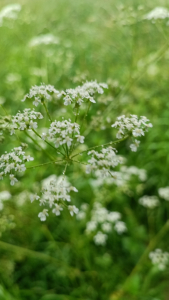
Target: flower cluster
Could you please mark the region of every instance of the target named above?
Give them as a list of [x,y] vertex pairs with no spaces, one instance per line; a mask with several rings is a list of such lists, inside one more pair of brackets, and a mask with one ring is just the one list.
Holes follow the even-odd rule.
[[159,201],[157,197],[158,196],[149,196],[145,195],[139,199],[139,204],[140,204],[145,207],[148,208],[152,209],[158,206],[159,205]]
[[[74,205],[66,205],[66,202],[70,202],[71,200],[69,193],[72,191],[77,192],[79,191],[75,188],[76,187],[71,186],[69,182],[64,177],[51,181],[42,189],[42,194],[40,198],[37,194],[31,194],[30,199],[32,203],[35,200],[39,200],[40,204],[40,206],[47,205],[51,208],[52,208],[52,212],[57,216],[58,216],[62,213],[61,212],[65,206],[67,207],[71,215],[72,216],[78,213],[78,208]],[[46,221],[46,217],[48,216],[48,209],[43,209],[43,211],[38,214],[38,218],[39,217],[41,221]]]
[[164,252],[160,249],[156,249],[154,252],[150,252],[149,257],[152,263],[152,264],[157,266],[159,270],[164,270],[166,267],[169,261],[169,254],[168,252]]
[[23,98],[22,102],[28,99],[33,99],[33,105],[37,106],[45,100],[51,101],[51,96],[52,94],[56,94],[60,93],[53,87],[55,86],[42,84],[39,86],[34,86],[30,89],[29,94],[25,95],[24,100]]
[[144,19],[151,20],[164,19],[169,18],[169,12],[166,8],[162,7],[157,7],[150,12],[144,16]]
[[42,138],[43,140],[47,139],[52,140],[55,145],[56,149],[57,148],[61,145],[62,145],[66,144],[69,148],[71,145],[74,137],[75,137],[77,142],[82,143],[84,143],[84,136],[81,136],[80,133],[80,125],[76,123],[71,123],[71,122],[70,118],[69,120],[57,121],[52,122],[48,131],[48,133],[42,133]]
[[167,186],[168,187],[160,188],[159,188],[158,192],[160,197],[167,201],[169,201],[169,187]]
[[[147,123],[150,121],[145,116],[141,116],[139,120],[137,115],[130,115],[130,117],[125,117],[127,116],[123,115],[119,117],[118,116],[117,121],[111,126],[118,129],[118,131],[116,135],[117,138],[120,139],[127,135],[131,134],[133,137],[137,137],[144,136],[144,134],[148,129],[148,128],[154,126],[150,123]],[[130,145],[131,150],[135,152],[136,152],[140,142],[136,139],[135,139],[133,144]]]
[[23,152],[22,147],[16,147],[18,148],[14,148],[10,153],[5,152],[0,158],[0,180],[2,180],[5,175],[9,174],[10,183],[12,186],[18,181],[15,176],[14,173],[17,172],[23,172],[26,170],[25,163],[25,162],[34,160],[34,158],[30,156],[31,155],[26,156],[24,150]]
[[125,166],[120,167],[120,171],[111,171],[108,177],[103,178],[102,172],[100,172],[100,170],[95,171],[96,179],[89,180],[93,188],[96,188],[101,186],[105,184],[110,185],[114,184],[118,186],[125,186],[131,179],[133,175],[138,177],[139,180],[144,182],[145,181],[147,177],[146,170],[142,169],[140,169],[134,166],[129,167]]
[[103,83],[97,83],[97,81],[90,81],[92,82],[87,82],[85,83],[81,86],[79,86],[74,89],[67,89],[66,91],[62,91],[59,95],[63,95],[64,103],[65,106],[72,104],[70,103],[74,103],[80,105],[86,100],[87,100],[93,103],[96,103],[95,99],[93,97],[95,93],[103,94],[105,88],[108,88],[107,84]]
[[57,44],[59,43],[59,39],[52,34],[43,34],[45,35],[40,35],[31,39],[29,43],[29,47],[35,47],[41,45]]
[[[105,245],[109,233],[112,232],[113,228],[119,234],[121,234],[127,230],[125,223],[121,221],[121,214],[118,212],[111,212],[109,211],[99,203],[95,201],[93,208],[91,212],[91,218],[89,222],[87,222],[86,227],[86,234],[90,234],[93,233],[94,235],[93,239],[96,245]],[[81,207],[79,214],[77,217],[78,219],[82,219],[86,218],[88,206],[87,207],[84,203]]]
[[119,164],[123,162],[123,161],[122,157],[116,155],[117,150],[115,149],[110,146],[107,148],[102,148],[100,152],[100,153],[94,150],[89,151],[88,154],[92,156],[90,160],[88,160],[89,165],[87,165],[86,169],[86,173],[89,173],[94,170],[96,171],[99,170],[101,171],[102,176],[106,177],[111,175],[110,169],[111,167],[113,168],[117,166]]
[[12,4],[5,6],[0,12],[0,26],[2,25],[3,21],[4,18],[13,19],[17,19],[18,14],[21,9],[21,5],[19,4]]
[[38,127],[37,122],[34,122],[34,120],[41,119],[43,118],[43,115],[39,112],[35,112],[35,111],[28,108],[29,109],[25,109],[22,114],[20,111],[16,114],[16,115],[12,117],[12,123],[10,126],[11,131],[11,135],[15,133],[15,129],[21,130],[22,131],[26,129],[35,129]]

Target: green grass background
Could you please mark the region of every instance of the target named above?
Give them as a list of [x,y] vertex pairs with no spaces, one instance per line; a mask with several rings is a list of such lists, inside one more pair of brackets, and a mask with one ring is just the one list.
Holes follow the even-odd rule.
[[[9,189],[13,197],[6,205],[4,213],[15,215],[16,229],[2,233],[0,244],[0,300],[72,300],[76,299],[91,300],[119,299],[124,300],[169,300],[169,268],[160,273],[152,267],[149,260],[145,259],[141,267],[128,282],[124,295],[119,296],[119,291],[148,245],[151,238],[158,233],[168,218],[169,210],[168,203],[163,201],[160,207],[152,212],[153,226],[151,237],[145,209],[140,207],[137,200],[141,194],[157,195],[158,187],[168,186],[169,152],[169,28],[166,20],[154,24],[149,21],[143,21],[142,17],[156,6],[164,6],[169,9],[168,1],[108,0],[48,0],[17,1],[23,6],[18,19],[14,21],[5,21],[4,26],[0,27],[0,95],[6,110],[12,115],[27,105],[20,102],[31,86],[42,82],[53,85],[60,90],[76,86],[75,77],[85,74],[87,80],[96,80],[100,82],[110,82],[110,90],[106,93],[114,98],[106,114],[114,122],[117,116],[130,113],[147,116],[153,122],[153,127],[142,140],[138,153],[131,153],[126,143],[118,146],[118,151],[127,158],[127,166],[134,165],[147,170],[148,176],[145,184],[138,187],[136,180],[130,183],[127,193],[115,187],[105,187],[96,193],[90,188],[88,176],[84,175],[78,166],[70,168],[69,173],[71,180],[80,192],[75,197],[76,206],[86,201],[91,205],[98,197],[111,210],[117,210],[121,212],[128,227],[128,233],[121,237],[112,233],[105,247],[97,247],[84,233],[85,224],[79,222],[65,213],[61,218],[52,217],[43,225],[37,217],[39,206],[26,200],[24,205],[18,207],[16,199],[18,193],[26,189],[36,191],[41,180],[51,174],[59,174],[63,171],[61,167],[53,167],[33,170],[30,177],[28,170],[18,188],[10,188],[7,181],[1,182],[0,190]],[[41,46],[31,49],[28,45],[32,37],[47,33],[51,33],[59,38],[60,43],[56,45]],[[106,142],[113,136],[109,130],[99,132],[92,129],[87,140],[89,146]],[[19,144],[15,137],[6,136],[0,150],[1,154]],[[46,157],[38,151],[35,145],[31,145],[30,152],[35,153],[37,161],[45,163]],[[169,252],[168,234],[155,245]],[[96,106],[89,113],[97,116],[97,110],[104,114],[106,106]],[[43,68],[46,73],[42,76],[35,76],[32,72],[32,68]],[[52,107],[55,116],[60,117],[62,113],[60,104]],[[19,81],[9,82],[9,74],[20,74]],[[0,9],[4,6],[15,2],[1,0]],[[112,87],[111,81],[119,81],[119,90]],[[140,187],[141,193],[136,192]]]

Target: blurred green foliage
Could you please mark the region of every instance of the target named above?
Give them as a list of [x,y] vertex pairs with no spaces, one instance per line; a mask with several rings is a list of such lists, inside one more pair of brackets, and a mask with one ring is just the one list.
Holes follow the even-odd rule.
[[[158,187],[168,186],[169,154],[169,104],[168,100],[169,88],[168,80],[169,58],[168,26],[166,20],[159,21],[154,24],[150,21],[143,20],[144,15],[157,6],[164,6],[169,9],[168,0],[141,1],[133,0],[124,1],[80,0],[71,1],[67,0],[33,0],[25,1],[17,0],[23,6],[17,20],[5,20],[0,29],[0,102],[9,114],[14,114],[27,105],[20,101],[29,90],[31,86],[42,82],[53,85],[60,90],[78,85],[84,80],[94,80],[109,83],[109,90],[105,96],[112,98],[108,106],[102,103],[96,105],[87,117],[90,122],[93,114],[97,117],[103,114],[114,122],[117,116],[129,113],[147,116],[154,126],[144,138],[138,152],[131,154],[127,142],[117,146],[119,153],[127,158],[127,166],[133,165],[147,170],[148,177],[146,183],[140,186],[135,179],[125,191],[114,186],[105,186],[96,193],[91,188],[88,176],[83,174],[79,166],[70,166],[69,175],[80,191],[75,197],[76,206],[86,202],[90,205],[99,198],[109,210],[116,210],[122,212],[129,231],[123,236],[111,235],[106,246],[96,246],[84,233],[85,224],[64,213],[62,217],[50,217],[45,224],[40,222],[37,216],[39,210],[36,203],[31,204],[28,199],[21,201],[18,194],[25,190],[38,191],[41,180],[52,174],[60,175],[63,170],[61,166],[33,170],[30,177],[28,170],[24,176],[19,187],[9,187],[7,181],[1,182],[0,191],[10,189],[12,197],[5,205],[4,210],[0,214],[14,215],[16,226],[2,234],[0,242],[0,300],[75,300],[113,299],[126,300],[167,300],[169,296],[169,268],[160,273],[152,267],[148,258],[130,280],[123,295],[118,294],[129,275],[148,245],[151,237],[158,233],[168,218],[169,214],[168,203],[163,201],[160,207],[153,212],[151,233],[145,209],[139,206],[138,197],[144,195],[157,195]],[[114,137],[108,129],[99,133],[97,124],[90,128],[87,140],[89,145],[105,143]],[[51,33],[59,39],[59,44],[29,47],[29,43],[32,38],[46,33]],[[0,148],[0,153],[19,145],[19,141],[7,134]],[[36,153],[36,162],[46,162],[46,157],[33,142],[28,152]],[[57,105],[49,107],[56,117],[61,117],[63,112],[59,100]],[[157,246],[169,251],[167,236]],[[4,6],[15,2],[1,0],[0,9]],[[4,111],[0,108],[0,115],[4,117]],[[23,142],[27,142],[26,138],[18,137]],[[91,141],[91,130],[94,137]]]

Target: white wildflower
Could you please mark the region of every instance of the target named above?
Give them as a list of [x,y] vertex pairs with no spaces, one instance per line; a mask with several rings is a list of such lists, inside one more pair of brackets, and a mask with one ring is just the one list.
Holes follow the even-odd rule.
[[95,170],[95,171],[100,170],[102,177],[107,177],[111,175],[110,170],[110,168],[114,168],[115,167],[119,164],[122,163],[122,158],[116,155],[117,150],[115,149],[110,146],[107,148],[102,148],[100,152],[100,153],[94,150],[89,151],[88,154],[92,156],[90,160],[88,160],[89,165],[87,165],[86,169],[86,173],[90,173],[90,171]]
[[39,200],[40,206],[48,205],[51,209],[52,207],[52,212],[57,216],[59,216],[61,211],[63,210],[64,206],[67,206],[68,211],[69,210],[71,215],[76,214],[77,214],[78,210],[74,205],[70,205],[68,206],[65,204],[63,207],[63,201],[65,202],[69,202],[71,201],[70,194],[68,194],[72,191],[77,192],[78,190],[74,187],[72,187],[65,177],[60,176],[62,177],[57,178],[55,175],[52,175],[46,179],[42,182],[42,194],[40,198],[37,194],[33,195],[33,193],[30,198],[31,202],[35,200]]
[[157,266],[159,270],[164,270],[169,262],[169,254],[168,252],[164,252],[160,249],[155,249],[155,251],[149,253],[149,257],[152,263],[152,264]]
[[135,139],[134,144],[132,144],[130,145],[131,151],[136,152],[138,147],[139,147],[140,141],[139,141]]
[[[141,116],[139,120],[137,115],[130,115],[130,117],[125,117],[127,116],[123,115],[119,117],[118,116],[117,121],[111,126],[118,129],[116,136],[118,139],[122,139],[124,137],[129,134],[134,136],[135,137],[144,136],[145,133],[148,129],[149,128],[153,126],[151,123],[147,123],[150,121],[144,116]],[[130,145],[131,150],[135,152],[137,151],[137,147],[139,146],[140,141],[136,140],[135,140],[133,144]]]
[[91,233],[91,232],[96,230],[97,226],[97,222],[95,221],[91,221],[87,223],[86,226],[86,232],[87,234]]
[[78,213],[79,209],[74,205],[73,206],[69,205],[68,208],[70,212],[71,216],[73,216],[73,215]]
[[59,40],[58,37],[57,37],[52,34],[43,34],[45,35],[40,35],[31,39],[29,43],[29,47],[35,47],[41,45],[57,44],[59,44]]
[[[54,143],[56,148],[57,148],[66,143],[69,148],[72,144],[73,139],[72,136],[75,135],[76,141],[82,143],[84,142],[84,137],[82,136],[80,136],[80,125],[76,123],[71,123],[71,120],[66,120],[62,121],[56,121],[52,122],[48,131],[48,132],[45,137],[52,141]],[[77,133],[78,135],[75,134]]]
[[5,191],[0,192],[0,201],[5,201],[10,199],[11,198],[11,194],[7,191],[3,190]]
[[55,204],[55,208],[51,211],[57,216],[61,215],[60,214],[60,210],[61,211],[64,209],[60,206],[62,205]]
[[5,6],[0,12],[0,26],[2,25],[3,21],[5,18],[10,19],[17,19],[18,15],[18,13],[19,13],[21,9],[21,5],[19,4],[12,4]]
[[110,223],[106,222],[101,225],[103,226],[101,226],[103,231],[108,233],[109,232],[112,230],[112,225]]
[[167,8],[161,7],[157,7],[155,8],[143,17],[145,18],[143,19],[151,20],[164,19],[169,18],[169,10],[165,9]]
[[54,87],[54,86],[42,84],[39,86],[34,86],[30,89],[29,94],[25,95],[24,99],[21,101],[24,101],[28,99],[32,99],[33,101],[33,105],[37,106],[45,100],[51,101],[51,95],[54,94],[58,95],[59,91],[57,91]]
[[163,188],[159,188],[158,190],[159,196],[164,199],[164,200],[169,201],[169,186]]
[[43,117],[43,115],[39,112],[35,112],[35,111],[28,108],[23,111],[23,113],[22,113],[19,111],[16,115],[12,117],[12,123],[10,127],[11,131],[11,135],[14,134],[17,129],[22,131],[26,129],[28,130],[32,129],[36,129],[38,127],[37,122],[32,121],[35,120],[44,118]]
[[149,196],[145,195],[139,199],[139,204],[140,204],[145,207],[152,209],[158,206],[160,202],[159,201],[157,197],[155,196]]
[[76,103],[79,105],[80,105],[85,101],[89,101],[93,103],[96,103],[95,99],[92,97],[97,93],[102,94],[104,93],[104,89],[106,89],[108,88],[107,84],[103,83],[97,83],[97,81],[90,81],[92,82],[87,82],[85,83],[81,86],[79,86],[74,89],[67,89],[66,91],[62,91],[58,96],[63,95],[64,105],[69,105],[72,103]]
[[118,234],[121,234],[127,231],[127,228],[125,223],[121,221],[119,221],[115,224],[114,228]]
[[[16,147],[18,148],[14,148],[10,153],[5,152],[0,158],[0,180],[4,179],[3,178],[3,176],[5,176],[9,173],[10,184],[13,185],[18,181],[15,177],[14,173],[17,172],[23,172],[26,170],[25,163],[27,160],[25,153],[22,149],[22,147]],[[33,158],[29,156],[29,161],[32,160],[33,160]]]
[[48,211],[49,210],[45,209],[43,211],[38,214],[38,218],[39,217],[41,221],[46,221],[46,217],[48,216]]
[[106,243],[106,239],[107,241],[108,236],[100,231],[93,237],[95,238],[93,238],[96,245],[103,245],[103,247]]

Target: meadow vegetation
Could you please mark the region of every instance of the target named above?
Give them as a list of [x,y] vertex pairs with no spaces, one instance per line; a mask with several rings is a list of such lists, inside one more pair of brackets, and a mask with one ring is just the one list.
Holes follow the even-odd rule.
[[16,1],[0,0],[0,79],[0,277],[0,300],[149,300],[167,300],[169,296],[169,183],[168,179],[169,161],[169,104],[168,100],[169,88],[168,80],[169,60],[169,5],[167,0],[142,1],[134,0],[111,1],[93,0],[49,0],[20,0]]

